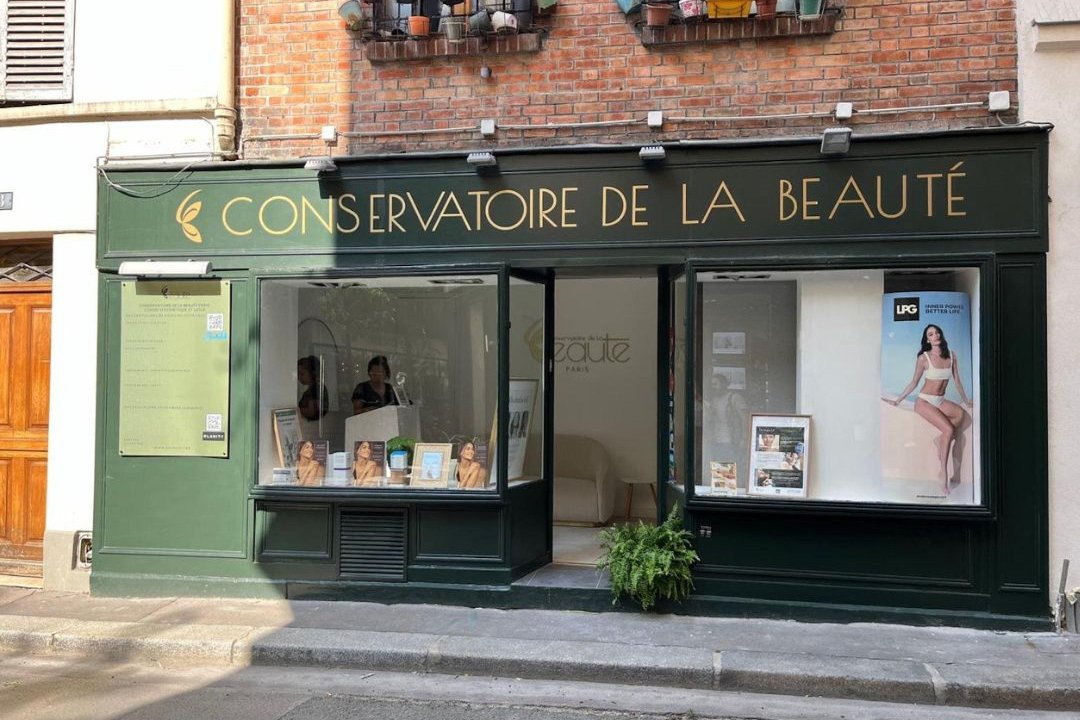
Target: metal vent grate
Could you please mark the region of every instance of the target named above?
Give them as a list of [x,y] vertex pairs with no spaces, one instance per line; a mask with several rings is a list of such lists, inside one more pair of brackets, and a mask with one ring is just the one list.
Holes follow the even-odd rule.
[[369,511],[342,511],[340,519],[340,555],[339,576],[343,578],[404,582],[407,552],[406,513],[402,510],[381,512]]
[[71,0],[0,0],[0,100],[17,101],[71,101],[71,95],[73,26]]

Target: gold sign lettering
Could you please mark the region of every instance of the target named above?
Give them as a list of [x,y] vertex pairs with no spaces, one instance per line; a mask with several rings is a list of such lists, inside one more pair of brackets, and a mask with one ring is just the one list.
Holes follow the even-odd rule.
[[882,217],[888,219],[895,219],[903,216],[907,212],[908,179],[906,174],[901,176],[901,197],[899,210],[894,213],[890,213],[885,210],[883,206],[883,191],[882,189],[883,179],[879,174],[876,178],[876,201],[878,214]]
[[[778,223],[865,221],[895,221],[915,215],[915,220],[960,218],[969,216],[964,160],[934,168],[905,165],[902,172],[873,172],[783,177],[769,182],[776,182],[775,207],[759,200],[748,206],[739,200],[763,189],[761,174],[743,173],[731,179],[717,178],[702,188],[690,182],[679,182],[679,208],[674,207],[673,187],[655,195],[651,184],[604,184],[591,188],[580,209],[577,205],[579,186],[539,186],[514,188],[405,190],[389,187],[380,192],[319,195],[311,190],[294,195],[237,195],[223,199],[219,217],[223,235],[238,238],[291,235],[323,237],[361,233],[371,234],[501,233],[574,229],[583,226],[595,229],[644,228],[659,221],[689,227],[753,222],[764,210],[772,217],[759,217],[765,234]],[[198,189],[186,194],[173,213],[181,235],[191,242],[202,242],[202,235],[195,223],[206,200]],[[713,227],[707,236],[723,238],[723,231]]]
[[[829,215],[829,220],[833,219],[840,205],[850,203],[862,205],[870,219],[874,218],[873,213],[853,176],[849,176],[848,180],[836,201]],[[850,188],[853,190],[856,197],[851,199],[846,198]]]
[[235,230],[230,224],[228,218],[228,214],[232,206],[237,203],[242,202],[252,203],[254,199],[244,196],[238,196],[226,203],[222,211],[222,224],[226,231],[235,236],[243,236],[250,235],[254,230],[249,227],[246,231]]
[[[264,201],[260,207],[258,215],[260,226],[266,232],[272,235],[284,235],[292,231],[299,219],[299,212],[295,202],[285,196],[278,195],[271,197]],[[277,229],[272,228],[267,224],[266,217],[266,210],[271,204],[277,202],[283,202],[291,212],[291,220],[285,228]]]

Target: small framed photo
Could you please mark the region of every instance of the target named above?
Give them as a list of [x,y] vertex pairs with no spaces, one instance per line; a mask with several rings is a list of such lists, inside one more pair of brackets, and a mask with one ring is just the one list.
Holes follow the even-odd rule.
[[271,410],[273,436],[278,467],[295,467],[299,459],[299,444],[302,438],[297,408],[281,408]]
[[791,497],[807,497],[810,441],[810,415],[763,415],[753,414],[751,418],[751,433],[749,491],[751,495]]
[[414,448],[413,457],[412,476],[409,483],[411,487],[448,488],[453,443],[417,443]]
[[737,495],[737,463],[733,462],[724,462],[710,461],[709,465],[710,469],[710,486],[712,493],[717,495],[732,496]]
[[742,355],[746,353],[746,334],[743,332],[714,332],[712,335],[712,346],[713,354]]

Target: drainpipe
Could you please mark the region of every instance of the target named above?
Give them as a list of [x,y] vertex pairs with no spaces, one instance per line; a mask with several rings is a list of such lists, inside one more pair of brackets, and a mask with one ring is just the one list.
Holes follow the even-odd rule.
[[221,24],[222,61],[220,65],[216,107],[214,113],[215,134],[217,147],[216,151],[226,157],[236,157],[236,123],[237,119],[236,102],[235,47],[235,12],[236,0],[221,0],[222,17]]

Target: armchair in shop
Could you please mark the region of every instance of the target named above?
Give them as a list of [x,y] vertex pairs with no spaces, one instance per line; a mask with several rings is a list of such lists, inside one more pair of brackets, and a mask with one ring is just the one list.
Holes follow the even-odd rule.
[[559,522],[575,522],[599,525],[606,523],[613,513],[614,503],[614,483],[610,476],[610,462],[604,446],[590,437],[574,435],[555,435],[554,458],[554,521]]

